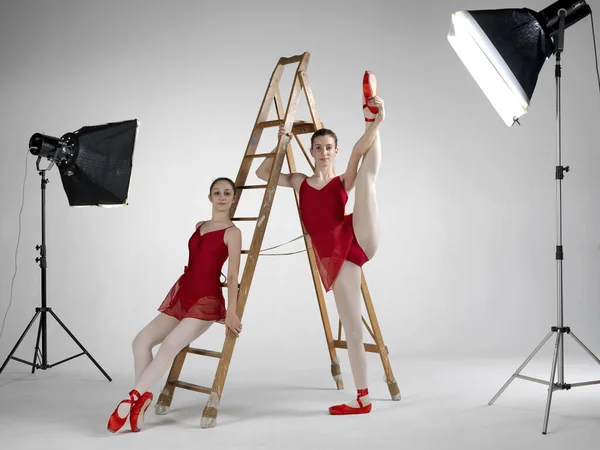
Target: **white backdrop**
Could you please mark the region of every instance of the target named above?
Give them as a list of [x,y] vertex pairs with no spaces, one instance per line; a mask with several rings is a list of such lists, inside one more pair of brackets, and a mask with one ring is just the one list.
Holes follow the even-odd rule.
[[[144,1],[37,1],[2,2],[0,17],[0,147],[3,158],[0,168],[0,319],[8,307],[25,165],[28,169],[13,299],[0,342],[0,360],[4,359],[40,303],[40,275],[34,247],[40,240],[40,191],[34,156],[26,156],[28,139],[35,131],[57,136],[84,126],[137,118],[140,122],[128,207],[70,209],[56,169],[50,171],[47,195],[48,303],[107,371],[131,371],[130,339],[151,317],[187,261],[187,241],[197,221],[209,218],[208,185],[217,176],[235,177],[269,78],[279,57],[312,52],[308,72],[321,118],[340,138],[336,172],[342,173],[353,144],[363,131],[360,91],[363,70],[375,71],[388,116],[382,128],[383,160],[377,187],[382,219],[382,246],[365,270],[385,340],[394,359],[411,354],[515,355],[525,357],[555,323],[555,132],[554,59],[545,63],[528,113],[515,128],[506,128],[446,41],[452,11],[522,6],[517,2],[495,1],[341,2],[224,2],[172,1],[154,5]],[[600,210],[599,98],[589,17],[567,31],[563,64],[564,164],[572,166],[564,181],[565,320],[594,351],[600,351]],[[244,317],[244,333],[235,351],[240,364],[265,361],[280,346],[279,356],[321,358],[329,364],[306,255],[260,259]],[[272,246],[298,236],[300,228],[291,191],[279,189],[263,246]],[[50,321],[50,363],[71,355],[77,347]],[[222,326],[209,331],[203,346],[217,348],[222,340]],[[31,358],[35,333],[32,329],[17,355]],[[257,210],[260,198],[248,196],[242,202],[247,211]],[[530,0],[526,6],[538,11],[548,5],[548,1]],[[277,142],[265,132],[261,147],[265,152]],[[90,362],[79,359],[64,366],[90,369]],[[331,295],[327,298],[332,320],[338,320]],[[6,371],[27,370],[14,361]],[[245,249],[252,236],[245,227]],[[297,243],[280,250],[299,250]]]

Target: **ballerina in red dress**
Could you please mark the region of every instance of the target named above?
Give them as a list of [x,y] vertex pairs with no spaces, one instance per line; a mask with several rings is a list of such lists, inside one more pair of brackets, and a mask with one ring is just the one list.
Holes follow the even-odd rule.
[[[384,102],[377,94],[376,80],[373,73],[365,72],[363,79],[363,109],[366,131],[354,146],[345,173],[336,177],[333,168],[333,162],[338,152],[337,137],[332,130],[320,129],[312,135],[310,152],[315,161],[315,171],[311,177],[301,173],[280,174],[278,186],[294,188],[299,194],[301,219],[311,239],[320,276],[326,291],[333,290],[336,304],[346,337],[351,368],[358,395],[356,399],[347,404],[338,405],[328,408],[331,415],[361,414],[371,412],[367,383],[366,355],[363,343],[363,330],[361,316],[361,266],[374,257],[379,244],[379,215],[376,197],[375,183],[381,159],[381,150],[379,129],[385,118]],[[256,175],[263,180],[268,180],[273,158],[267,158],[256,171]],[[347,193],[356,188],[353,214],[345,215],[345,206],[348,199]],[[279,131],[280,138],[292,138],[282,126]]]
[[[143,423],[145,412],[152,402],[153,396],[149,389],[165,374],[178,352],[203,334],[215,321],[224,322],[228,331],[238,336],[243,326],[236,314],[238,277],[241,251],[241,231],[230,221],[229,212],[235,193],[235,185],[229,178],[220,178],[211,183],[209,199],[213,206],[211,221],[199,222],[188,243],[189,259],[183,273],[175,283],[158,309],[160,313],[138,333],[133,342],[135,377],[135,387],[125,399],[121,401],[109,419],[107,429],[114,433],[123,427],[129,416],[131,431],[140,431]],[[221,269],[229,257],[227,282],[228,292],[228,304],[226,309],[220,281]],[[156,356],[152,357],[152,347],[161,344]]]

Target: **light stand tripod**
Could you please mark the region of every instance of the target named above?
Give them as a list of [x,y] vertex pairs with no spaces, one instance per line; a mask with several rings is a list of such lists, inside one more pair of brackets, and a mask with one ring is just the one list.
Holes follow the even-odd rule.
[[[562,194],[561,185],[564,173],[569,171],[569,167],[562,167],[561,148],[561,93],[560,89],[561,69],[561,55],[564,45],[564,28],[566,13],[566,9],[562,9],[558,11],[559,21],[559,28],[555,43],[556,47],[556,63],[555,67],[556,89],[557,146],[557,163],[555,177],[556,181],[557,235],[558,243],[556,249],[557,273],[557,326],[553,326],[548,334],[491,400],[488,404],[492,405],[514,379],[518,378],[547,385],[548,391],[542,434],[546,434],[552,397],[554,390],[568,390],[574,387],[600,384],[600,380],[568,384],[564,379],[564,333],[568,334],[600,365],[600,360],[575,336],[569,327],[563,325],[563,275],[562,266],[563,256],[562,233]],[[550,378],[550,382],[519,374],[550,338],[553,333],[557,333],[552,362]],[[554,381],[558,370],[558,381]]]
[[[48,181],[46,177],[46,171],[51,168],[54,162],[44,169],[40,169],[41,156],[37,158],[36,167],[41,177],[41,185],[42,213],[41,217],[42,229],[42,244],[35,247],[41,254],[36,259],[41,269],[41,307],[36,308],[36,312],[5,361],[0,369],[0,374],[11,359],[32,366],[32,374],[38,369],[46,370],[70,360],[83,355],[87,355],[90,359],[108,380],[113,381],[110,377],[94,359],[52,310],[52,308],[46,306],[46,270],[47,266],[46,255],[45,224],[45,192]],[[82,352],[58,362],[54,364],[48,364],[47,341],[47,312],[51,315],[80,348]],[[40,317],[33,362],[29,362],[13,356],[17,349],[39,315]],[[40,351],[40,337],[42,346]]]

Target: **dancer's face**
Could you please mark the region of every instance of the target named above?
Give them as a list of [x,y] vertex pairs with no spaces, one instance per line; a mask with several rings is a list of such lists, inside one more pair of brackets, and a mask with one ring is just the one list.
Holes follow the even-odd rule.
[[335,143],[335,139],[330,136],[326,135],[324,136],[320,136],[314,139],[312,148],[311,149],[311,154],[315,160],[316,164],[325,165],[332,164],[334,159],[338,152]]
[[213,205],[216,211],[228,211],[232,204],[234,197],[234,192],[232,187],[230,183],[224,180],[220,180],[213,185],[211,192],[209,196],[209,200]]

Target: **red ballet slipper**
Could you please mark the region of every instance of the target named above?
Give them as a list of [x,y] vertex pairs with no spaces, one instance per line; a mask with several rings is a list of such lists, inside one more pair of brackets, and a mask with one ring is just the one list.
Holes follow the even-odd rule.
[[361,414],[365,414],[370,412],[372,408],[372,404],[370,403],[366,406],[361,402],[361,397],[368,395],[368,389],[360,390],[357,396],[357,401],[359,405],[357,408],[346,405],[347,404],[336,405],[329,408],[330,415],[342,415]]
[[118,411],[119,407],[124,403],[131,403],[130,411],[131,413],[131,409],[137,400],[139,400],[141,396],[137,390],[132,390],[129,394],[129,398],[124,399],[119,403],[114,411],[110,417],[107,427],[108,431],[114,433],[121,429],[125,423],[129,415],[129,413],[123,417],[119,416]]
[[[377,83],[375,75],[373,72],[365,71],[363,78],[363,92],[364,100],[363,109],[367,108],[371,114],[377,115],[380,110],[376,107],[366,105],[368,104],[369,99],[377,95]],[[373,122],[376,118],[369,118],[365,117],[365,121],[369,122]]]
[[142,428],[146,411],[152,402],[153,396],[152,392],[145,392],[134,404],[131,409],[130,416],[130,425],[131,431],[135,432],[139,432]]

